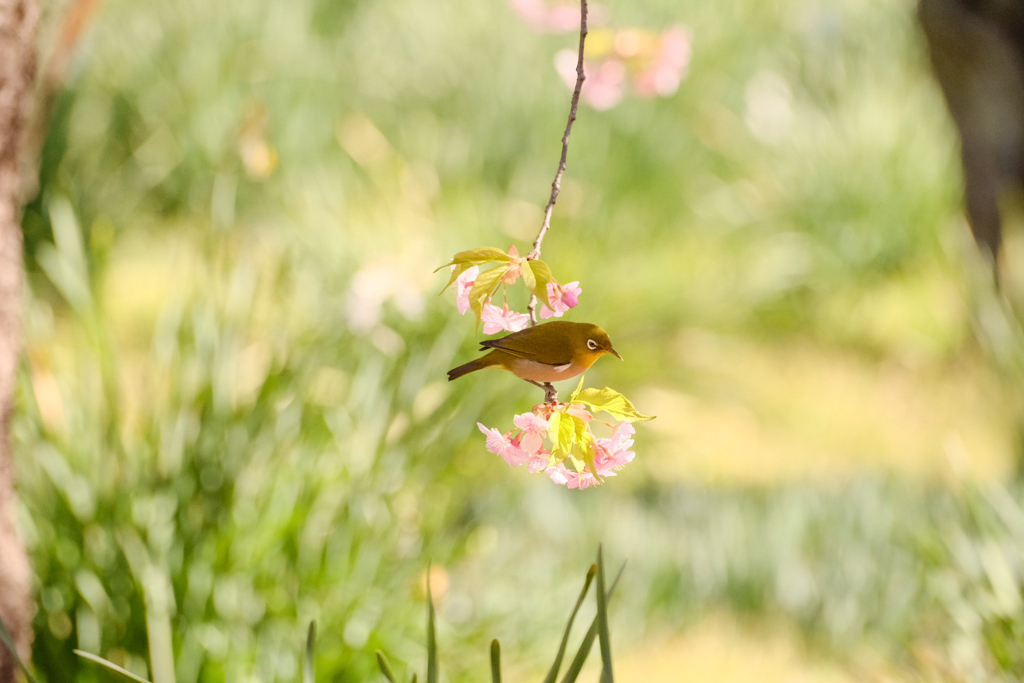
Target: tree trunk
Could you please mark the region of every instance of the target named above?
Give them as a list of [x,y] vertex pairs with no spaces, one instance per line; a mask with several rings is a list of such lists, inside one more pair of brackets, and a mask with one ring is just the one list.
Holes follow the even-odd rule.
[[[0,0],[0,617],[13,636],[21,658],[28,661],[32,635],[31,625],[32,607],[30,596],[31,571],[26,553],[15,526],[15,490],[10,427],[21,341],[20,313],[22,280],[24,275],[20,209],[21,205],[19,155],[25,135],[27,117],[32,99],[35,74],[35,38],[38,10],[35,0]],[[15,664],[6,649],[0,645],[0,683],[15,682]]]

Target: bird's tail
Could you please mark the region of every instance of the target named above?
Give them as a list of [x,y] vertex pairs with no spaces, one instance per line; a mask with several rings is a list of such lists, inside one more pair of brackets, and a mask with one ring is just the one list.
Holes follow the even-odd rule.
[[448,380],[451,381],[469,373],[488,367],[492,366],[497,364],[494,358],[492,358],[492,354],[488,354],[482,357],[465,364],[452,369],[448,371]]

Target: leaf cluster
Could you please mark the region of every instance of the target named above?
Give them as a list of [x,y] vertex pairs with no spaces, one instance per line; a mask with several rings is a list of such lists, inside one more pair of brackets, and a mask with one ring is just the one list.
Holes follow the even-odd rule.
[[600,389],[582,389],[583,377],[567,403],[561,405],[550,417],[548,435],[552,442],[552,464],[570,459],[579,475],[588,470],[600,481],[594,462],[596,455],[595,439],[587,421],[581,417],[568,412],[572,406],[581,404],[595,412],[606,412],[617,420],[631,423],[652,420],[656,416],[649,416],[639,413],[630,401],[623,394],[607,387]]
[[469,296],[470,305],[479,323],[485,303],[490,302],[501,286],[513,283],[521,275],[528,291],[542,301],[547,301],[547,284],[556,282],[549,266],[540,259],[528,260],[494,247],[481,247],[457,253],[450,262],[438,268],[434,272],[447,268],[452,268],[450,279],[443,289],[442,293],[470,268],[497,262],[496,266],[480,273],[476,279]]

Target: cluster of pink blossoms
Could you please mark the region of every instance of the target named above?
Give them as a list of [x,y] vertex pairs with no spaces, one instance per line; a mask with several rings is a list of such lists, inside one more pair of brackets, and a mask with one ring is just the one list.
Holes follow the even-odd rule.
[[[561,33],[576,30],[580,27],[580,4],[574,1],[550,3],[540,0],[509,0],[510,5],[535,31],[543,33]],[[600,24],[604,14],[603,8],[597,5],[591,4],[588,13],[588,21],[592,24]]]
[[[503,330],[514,332],[527,328],[530,321],[529,315],[510,310],[506,302],[500,309],[489,300],[483,305],[480,315],[484,334],[494,334]],[[542,318],[561,317],[564,313],[578,304],[579,297],[582,291],[577,281],[562,285],[554,281],[546,284],[547,301],[543,303],[539,313]],[[456,301],[459,312],[463,315],[471,309],[470,295],[480,273],[479,266],[472,266],[456,278]],[[521,265],[514,263],[502,279],[502,284],[509,285],[515,283],[523,274]],[[512,246],[508,252],[513,258],[521,260],[516,247]]]
[[[621,421],[614,425],[608,438],[593,438],[588,426],[594,418],[582,403],[539,404],[529,413],[514,416],[513,422],[519,431],[513,436],[512,430],[504,434],[497,430],[478,423],[478,427],[486,436],[486,449],[503,458],[510,467],[517,467],[525,464],[531,473],[543,472],[554,482],[572,489],[583,489],[601,484],[601,478],[616,475],[616,471],[634,459],[635,453],[630,450],[635,430],[629,422]],[[555,443],[558,437],[551,433],[551,416],[556,412],[566,413],[584,421],[593,444],[593,465],[568,455],[556,456],[557,448],[545,449],[545,439]],[[575,467],[566,467],[566,460],[570,460]]]
[[[613,29],[591,28],[586,44],[585,69],[587,76],[581,94],[582,99],[597,110],[606,110],[618,105],[631,82],[634,93],[645,98],[671,96],[676,92],[687,71],[691,57],[691,43],[688,31],[682,26],[677,25],[659,33],[636,28]],[[580,23],[580,4],[572,0],[508,0],[513,8],[536,32],[553,33],[578,31]],[[578,52],[569,49],[558,52],[555,61],[556,69],[568,87],[575,88]],[[594,27],[605,23],[605,9],[598,5],[591,5],[587,23]]]
[[[691,42],[687,30],[681,26],[675,26],[659,34],[639,29],[595,32],[593,50],[589,44],[584,66],[587,77],[581,93],[582,98],[595,109],[608,110],[620,102],[631,79],[633,89],[639,96],[647,98],[658,96],[667,97],[675,93],[687,71],[691,55]],[[575,88],[577,53],[571,50],[563,50],[556,54],[555,67],[567,86]]]

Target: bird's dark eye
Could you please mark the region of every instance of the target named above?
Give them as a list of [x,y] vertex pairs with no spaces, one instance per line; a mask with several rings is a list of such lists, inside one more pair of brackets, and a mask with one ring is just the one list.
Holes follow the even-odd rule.
[[588,339],[587,344],[588,348],[592,350],[597,350],[599,347],[598,343],[594,340],[592,339]]

